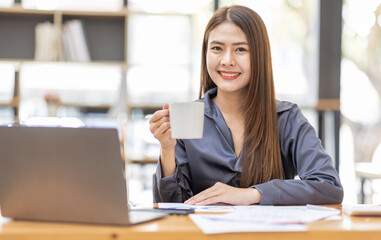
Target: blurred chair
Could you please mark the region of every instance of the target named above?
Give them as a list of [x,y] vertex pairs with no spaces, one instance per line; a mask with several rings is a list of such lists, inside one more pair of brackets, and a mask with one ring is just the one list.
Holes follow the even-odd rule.
[[360,197],[360,201],[361,203],[365,203],[365,195],[364,186],[366,181],[369,181],[371,188],[370,186],[371,191],[371,195],[373,195],[374,191],[373,180],[377,179],[381,179],[381,142],[376,149],[373,155],[372,160],[371,162],[362,162],[356,163],[355,169],[356,171],[356,176],[360,178],[361,182]]

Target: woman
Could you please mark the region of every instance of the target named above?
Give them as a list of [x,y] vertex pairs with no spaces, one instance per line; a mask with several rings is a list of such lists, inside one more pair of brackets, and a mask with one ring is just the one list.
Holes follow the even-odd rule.
[[162,202],[182,202],[199,205],[222,203],[238,205],[263,204],[330,204],[341,203],[343,196],[343,190],[337,172],[332,166],[330,156],[324,151],[314,130],[294,103],[276,101],[275,96],[269,41],[266,28],[260,16],[251,9],[241,6],[233,6],[217,10],[206,27],[202,50],[202,68],[199,100],[205,103],[204,135],[202,139],[184,140],[171,138],[168,105],[164,105],[163,110],[157,111],[150,120],[150,130],[161,143],[161,154],[157,169],[154,189],[155,201]]

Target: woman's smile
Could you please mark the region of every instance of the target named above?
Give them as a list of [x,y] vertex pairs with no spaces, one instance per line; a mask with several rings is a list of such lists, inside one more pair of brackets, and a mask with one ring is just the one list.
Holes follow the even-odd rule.
[[238,72],[224,71],[217,71],[222,78],[226,80],[232,80],[237,79],[240,75],[242,73]]

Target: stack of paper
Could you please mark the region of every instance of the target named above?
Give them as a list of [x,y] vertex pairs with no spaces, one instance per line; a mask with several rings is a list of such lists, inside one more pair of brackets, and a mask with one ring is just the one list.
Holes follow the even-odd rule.
[[340,210],[333,208],[312,205],[304,206],[262,206],[258,205],[244,206],[197,206],[178,203],[159,203],[159,208],[189,209],[193,209],[197,212],[228,212],[225,214],[193,214],[189,216],[201,230],[207,234],[234,232],[261,232],[274,231],[278,232],[291,231],[308,231],[308,226],[304,224],[331,217],[340,214]]
[[[307,231],[308,230],[307,226],[300,224],[269,224],[254,220],[252,221],[248,219],[244,220],[235,220],[235,218],[240,216],[232,213],[220,215],[222,214],[211,215],[207,214],[203,215],[199,214],[191,214],[190,217],[197,226],[201,229],[203,233],[208,234],[226,233],[233,232],[291,232]],[[229,219],[231,217],[234,219]]]
[[356,216],[381,216],[381,205],[371,204],[344,204],[342,207],[343,212],[349,215]]

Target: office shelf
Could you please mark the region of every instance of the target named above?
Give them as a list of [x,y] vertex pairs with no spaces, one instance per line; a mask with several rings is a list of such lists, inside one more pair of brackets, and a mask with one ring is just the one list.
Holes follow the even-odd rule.
[[[20,3],[16,3],[11,8],[0,8],[0,63],[9,62],[17,65],[15,77],[16,85],[14,97],[10,103],[0,103],[0,107],[11,107],[15,109],[15,122],[19,121],[20,92],[19,79],[20,71],[23,65],[33,63],[41,63],[70,64],[104,66],[119,66],[122,70],[122,88],[127,88],[127,71],[130,67],[128,61],[128,19],[130,15],[155,16],[163,15],[165,16],[192,15],[173,12],[169,13],[148,13],[136,11],[131,11],[125,6],[119,11],[114,12],[100,11],[47,10],[24,9]],[[83,22],[87,44],[91,58],[90,62],[66,61],[62,37],[65,22],[75,19],[77,19]],[[35,60],[36,42],[36,25],[44,22],[48,22],[52,24],[57,31],[56,50],[56,57],[50,61]],[[124,106],[130,120],[133,109],[141,109],[144,114],[152,113],[156,110],[161,109],[163,105],[148,104],[144,103],[140,104],[133,104],[128,101],[126,93],[119,101],[127,101]],[[114,106],[109,105],[89,106],[78,104],[71,104],[59,102],[60,106],[91,110],[96,109],[107,110]],[[139,164],[152,164],[157,162],[157,159],[142,158],[144,159],[137,159],[125,160],[128,162]]]

